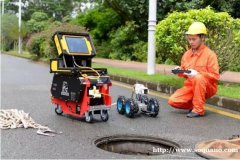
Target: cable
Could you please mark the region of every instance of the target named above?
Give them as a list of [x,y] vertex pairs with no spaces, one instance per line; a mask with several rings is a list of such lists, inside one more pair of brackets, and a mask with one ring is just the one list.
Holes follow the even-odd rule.
[[[71,57],[73,57],[73,61],[76,66],[80,68],[87,69],[89,69],[93,71],[98,75],[96,79],[99,79],[100,77],[100,75],[97,71],[90,67],[84,67],[77,64],[75,60],[74,56]],[[85,78],[90,77],[86,74],[80,74]],[[106,96],[110,96],[110,94],[100,93],[101,94]]]
[[[25,113],[23,110],[11,109],[0,109],[0,129],[6,129],[25,128],[33,128],[38,129],[37,134],[41,135],[50,136],[54,136],[54,134],[55,134],[59,134],[56,131],[52,130],[48,127],[37,123],[31,118],[29,113]],[[54,133],[52,134],[49,133]]]
[[[95,79],[99,79],[100,78],[100,74],[94,69],[90,67],[85,67],[87,66],[84,67],[77,64],[75,60],[74,56],[72,56],[74,64],[78,67],[84,69],[89,69],[96,73],[97,74],[97,78]],[[86,74],[82,74],[83,77],[85,78],[90,77]]]

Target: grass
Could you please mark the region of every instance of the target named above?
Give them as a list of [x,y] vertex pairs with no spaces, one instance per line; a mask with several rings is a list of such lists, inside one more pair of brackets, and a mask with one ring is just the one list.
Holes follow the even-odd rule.
[[6,54],[22,58],[30,59],[34,61],[40,61],[45,63],[49,63],[50,62],[48,58],[40,58],[40,59],[35,55],[30,54],[28,51],[24,51],[20,54],[19,55],[17,51],[9,51],[7,52],[3,52]]
[[228,85],[221,84],[217,86],[219,87],[218,88],[217,95],[227,97],[240,99],[240,84],[236,84]]
[[18,57],[30,59],[31,59],[34,57],[30,54],[28,53],[30,52],[24,51],[20,54],[19,55],[17,51],[7,51],[9,52],[4,52],[5,54],[12,55]]
[[[106,65],[96,64],[94,62],[93,67],[96,68],[106,68],[108,69],[108,73],[114,75],[119,75],[131,78],[133,78],[150,82],[169,85],[173,86],[180,87],[183,85],[184,79],[176,76],[158,74],[154,75],[148,75],[144,72],[142,71],[128,70],[116,67],[108,66]],[[219,82],[217,95],[226,97],[240,99],[240,84],[226,84],[220,83]],[[27,52],[23,52],[22,54],[18,54],[17,51],[8,51],[10,52],[6,52],[6,54],[29,59],[34,59],[34,57]],[[49,63],[49,60],[47,59],[41,59],[39,60],[47,63]]]
[[157,83],[170,85],[180,87],[183,85],[183,79],[176,76],[156,74],[157,75],[147,75],[145,72],[133,70],[128,70],[120,68],[109,66],[99,64],[95,64],[94,62],[93,67],[98,68],[106,68],[108,69],[108,73],[114,75],[119,75],[131,78],[135,78],[141,80]]
[[[125,76],[131,78],[133,78],[146,81],[169,85],[179,87],[183,86],[184,79],[176,76],[156,74],[157,75],[147,75],[145,72],[132,70],[128,70],[120,68],[105,65],[95,64],[94,62],[93,67],[98,68],[107,68],[109,74]],[[227,85],[220,83],[218,86],[218,88],[217,95],[226,97],[240,99],[240,84],[227,84]]]

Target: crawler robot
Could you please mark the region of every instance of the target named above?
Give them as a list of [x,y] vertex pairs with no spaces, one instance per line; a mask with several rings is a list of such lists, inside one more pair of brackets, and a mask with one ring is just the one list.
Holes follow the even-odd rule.
[[120,96],[118,97],[116,105],[117,105],[117,109],[118,113],[123,115],[124,113],[127,117],[131,118],[139,112],[139,110],[143,113],[152,117],[156,117],[158,115],[159,111],[159,104],[157,99],[155,98],[148,98],[148,96],[147,95],[149,91],[147,87],[146,87],[142,84],[135,84],[134,87],[131,98],[128,98],[128,99],[124,96]]

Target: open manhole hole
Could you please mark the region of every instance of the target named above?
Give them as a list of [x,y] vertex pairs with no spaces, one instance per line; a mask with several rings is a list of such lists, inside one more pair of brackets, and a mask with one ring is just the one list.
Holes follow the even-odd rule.
[[97,147],[106,151],[122,154],[133,155],[149,155],[147,156],[156,155],[171,154],[175,152],[177,148],[181,148],[180,147],[177,143],[167,140],[159,138],[142,136],[124,135],[118,135],[114,136],[105,137],[95,140],[95,144]]

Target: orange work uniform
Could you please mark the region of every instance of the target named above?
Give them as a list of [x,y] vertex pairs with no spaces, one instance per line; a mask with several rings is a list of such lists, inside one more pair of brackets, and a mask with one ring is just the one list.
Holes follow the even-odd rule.
[[205,105],[206,98],[209,98],[217,93],[217,81],[219,78],[219,67],[217,58],[216,54],[205,45],[201,45],[196,53],[193,53],[191,49],[184,53],[181,62],[181,69],[193,69],[199,72],[197,75],[192,77],[181,74],[177,75],[186,79],[183,87],[177,90],[169,99],[168,103],[172,106],[179,109],[192,109],[192,111],[201,115],[205,115],[204,103]]

